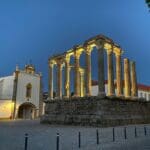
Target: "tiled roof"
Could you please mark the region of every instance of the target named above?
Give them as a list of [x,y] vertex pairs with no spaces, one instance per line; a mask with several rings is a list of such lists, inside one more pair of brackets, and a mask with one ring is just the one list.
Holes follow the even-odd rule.
[[138,84],[138,89],[140,90],[149,91],[150,93],[150,86],[141,84]]

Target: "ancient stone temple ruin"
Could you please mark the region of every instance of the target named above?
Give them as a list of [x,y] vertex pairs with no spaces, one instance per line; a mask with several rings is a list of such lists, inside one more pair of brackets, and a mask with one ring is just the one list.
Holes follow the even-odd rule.
[[[131,124],[142,123],[150,123],[150,103],[145,101],[141,101],[137,96],[137,85],[136,68],[134,60],[130,62],[128,58],[124,58],[122,66],[122,57],[123,51],[119,45],[115,43],[110,39],[102,35],[98,35],[84,42],[83,44],[75,46],[71,49],[62,54],[50,57],[49,62],[49,99],[45,103],[45,114],[41,118],[41,123],[58,124],[76,125],[97,126],[111,126]],[[91,63],[91,53],[93,49],[97,49],[98,53],[98,96],[91,96],[91,70],[92,72]],[[53,94],[54,90],[53,89],[54,78],[53,74],[54,64],[57,70],[57,79],[56,96],[54,99]],[[80,66],[80,57],[82,53],[85,53],[85,60],[86,64],[84,68]],[[107,69],[107,79],[108,83],[107,90],[107,95],[105,92],[105,69]],[[70,78],[70,70],[74,68],[74,83]],[[74,95],[75,96],[71,97],[70,90],[71,85],[75,86],[74,87]],[[62,84],[63,77],[65,78],[65,87],[64,91],[65,95],[62,94],[63,88]],[[105,59],[104,54],[107,53],[107,66],[108,67],[104,68],[104,63]],[[72,55],[74,58],[74,63],[72,66],[70,63],[70,59]],[[65,71],[64,77],[63,75],[62,70],[64,66]],[[115,57],[115,63],[113,58],[113,57]],[[121,74],[123,69],[123,75]],[[114,80],[114,75],[116,77]]]
[[[126,98],[133,97],[137,97],[137,87],[136,74],[135,63],[134,61],[130,62],[129,59],[125,58],[124,61],[124,79],[122,79],[121,64],[121,57],[123,53],[123,51],[120,46],[115,43],[110,39],[102,35],[98,35],[98,36],[92,38],[84,42],[83,44],[76,46],[62,54],[54,56],[52,56],[49,60],[49,75],[50,79],[49,84],[49,98],[53,100],[53,68],[55,64],[57,68],[57,90],[56,92],[57,98],[62,98],[62,69],[64,66],[65,70],[65,98],[69,98],[70,96],[70,84],[74,84],[74,96],[77,97],[91,96],[91,58],[91,53],[94,48],[96,48],[98,52],[98,88],[99,86],[98,96],[102,97],[105,96],[105,87],[104,80],[105,82],[104,65],[104,54],[106,51],[107,55],[107,73],[108,87],[107,92],[108,90],[107,96],[125,96]],[[85,52],[85,58],[86,64],[84,68],[80,68],[80,55]],[[70,69],[74,68],[75,78],[73,83],[72,83],[70,79]],[[116,92],[115,94],[114,81],[114,64],[117,64],[116,65]],[[74,65],[70,65],[70,57],[73,56],[74,58]],[[123,93],[123,89],[122,80],[124,80],[124,84],[125,88]],[[113,55],[115,55],[115,63],[113,61]],[[130,75],[131,72],[131,77]]]

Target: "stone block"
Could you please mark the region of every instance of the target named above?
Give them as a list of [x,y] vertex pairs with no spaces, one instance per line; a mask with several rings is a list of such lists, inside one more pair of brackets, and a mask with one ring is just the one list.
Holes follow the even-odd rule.
[[109,97],[102,98],[96,97],[91,97],[75,98],[67,100],[65,99],[59,99],[51,101],[46,101],[45,113],[46,114],[41,117],[41,123],[57,124],[68,125],[74,125],[93,126],[106,127],[111,126],[126,125],[131,124],[150,123],[150,102],[141,101],[133,99],[127,100],[123,99],[125,98]]

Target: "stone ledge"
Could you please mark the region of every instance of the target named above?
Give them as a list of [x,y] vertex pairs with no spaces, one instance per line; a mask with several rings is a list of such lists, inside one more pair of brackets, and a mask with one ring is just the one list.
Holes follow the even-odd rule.
[[74,98],[67,100],[63,99],[60,100],[46,101],[45,114],[45,115],[41,117],[41,123],[58,124],[78,125],[97,126],[114,126],[121,125],[146,123],[150,123],[150,102],[143,101],[132,99],[133,100],[128,100],[116,97],[107,97],[103,98],[95,97],[86,97],[82,98]]

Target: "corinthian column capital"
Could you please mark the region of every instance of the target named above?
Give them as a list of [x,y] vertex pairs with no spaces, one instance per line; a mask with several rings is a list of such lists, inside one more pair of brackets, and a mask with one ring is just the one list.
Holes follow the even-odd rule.
[[61,70],[64,65],[64,60],[62,59],[58,59],[56,60],[56,64]]
[[80,59],[81,52],[80,51],[76,51],[74,55],[76,59]]
[[91,55],[91,51],[93,50],[93,46],[92,48],[89,44],[85,49],[85,53],[88,55]]
[[120,56],[124,53],[123,52],[120,47],[113,46],[113,52],[114,52],[116,57],[119,56]]
[[108,43],[104,43],[104,49],[108,50],[106,51],[109,52],[113,50],[113,48],[112,44]]
[[53,69],[53,67],[56,62],[54,60],[50,60],[49,63],[49,67],[52,67]]
[[105,48],[104,47],[104,41],[102,40],[97,40],[95,43],[96,46],[98,50],[101,49]]
[[66,55],[64,59],[65,62],[68,63],[70,62],[70,55]]

